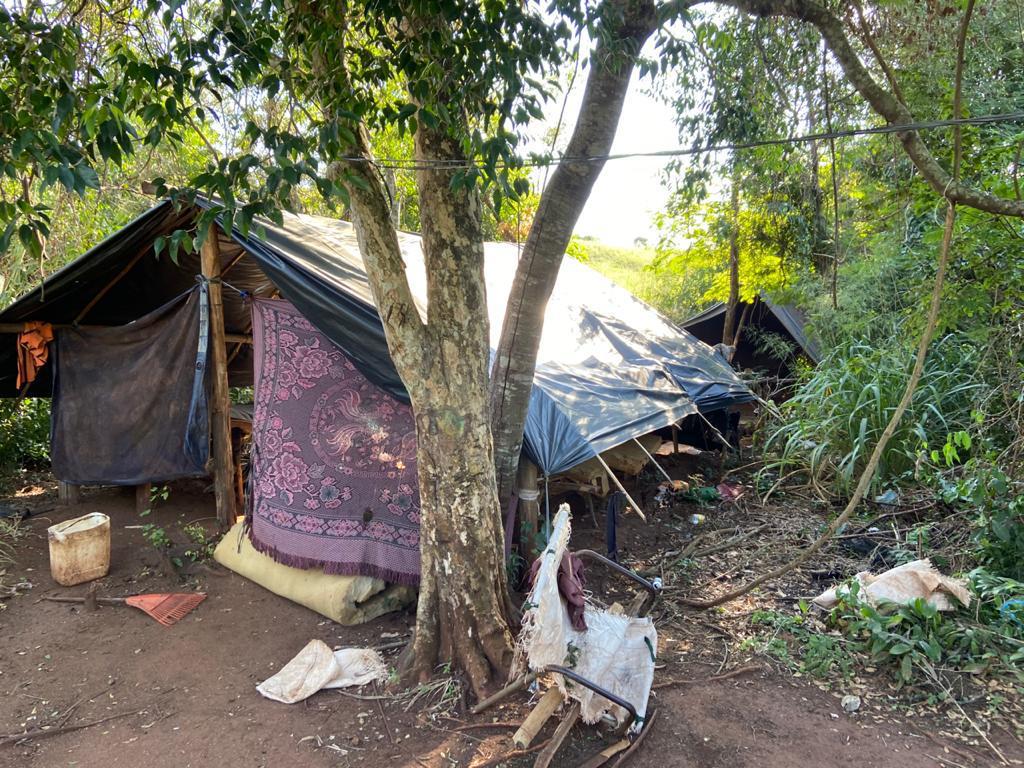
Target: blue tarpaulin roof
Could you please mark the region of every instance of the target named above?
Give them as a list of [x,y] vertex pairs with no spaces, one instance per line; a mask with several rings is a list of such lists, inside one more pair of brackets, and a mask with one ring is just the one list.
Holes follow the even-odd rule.
[[[547,308],[524,442],[525,449],[545,474],[555,474],[610,448],[699,411],[706,412],[753,400],[753,395],[732,370],[704,344],[586,265],[566,258]],[[392,364],[351,223],[327,218],[286,214],[282,228],[265,222],[259,234],[231,232],[231,243],[222,237],[222,258],[227,262],[247,254],[255,264],[238,263],[225,280],[245,289],[266,278],[353,361],[367,378],[402,400],[409,399]],[[68,323],[137,253],[151,247],[154,237],[188,226],[195,214],[164,201],[48,279],[42,287],[20,299],[0,315],[0,323],[35,319]],[[159,305],[163,292],[172,295],[197,271],[194,255],[172,265],[167,256],[142,258],[94,308],[84,323],[126,323]],[[519,253],[516,245],[493,243],[485,246],[487,289],[492,347],[496,344]],[[422,309],[426,304],[425,276],[419,236],[402,233],[400,237],[412,289]],[[14,343],[0,340],[0,394],[13,395]],[[225,297],[228,332],[244,332],[242,312],[234,312]],[[31,394],[47,394],[42,384]]]

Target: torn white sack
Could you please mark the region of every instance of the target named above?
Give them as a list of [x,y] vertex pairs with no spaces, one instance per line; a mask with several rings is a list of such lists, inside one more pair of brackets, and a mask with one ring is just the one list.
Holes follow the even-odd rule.
[[[939,610],[950,611],[956,608],[954,599],[964,606],[969,606],[971,602],[971,593],[963,581],[942,575],[933,567],[927,558],[910,562],[876,575],[866,571],[858,573],[854,578],[860,585],[859,596],[874,606],[885,601],[900,604],[907,604],[921,597]],[[848,594],[849,588],[844,585],[839,585],[826,591],[814,599],[813,604],[826,610],[833,608],[844,594]]]
[[[636,730],[642,727],[654,674],[657,645],[657,635],[652,619],[630,617],[586,604],[587,631],[573,630],[566,606],[559,592],[557,581],[558,568],[568,544],[571,528],[568,504],[562,504],[554,520],[551,535],[527,602],[517,647],[517,656],[524,655],[531,670],[538,671],[551,664],[565,666],[630,703],[637,712]],[[577,683],[568,682],[556,674],[556,679],[563,694],[579,702],[582,721],[589,724],[596,723],[606,711],[621,722],[626,716],[622,709]]]
[[309,642],[297,655],[276,674],[261,683],[257,689],[264,697],[287,704],[296,703],[325,688],[338,688],[364,685],[388,677],[387,667],[379,653],[371,649],[348,648],[334,651],[323,641],[315,639]]

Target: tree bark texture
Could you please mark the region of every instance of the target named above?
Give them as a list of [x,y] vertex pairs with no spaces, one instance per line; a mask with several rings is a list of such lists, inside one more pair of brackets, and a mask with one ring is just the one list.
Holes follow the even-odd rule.
[[[488,372],[489,346],[479,202],[475,190],[452,190],[451,171],[422,170],[417,178],[422,204],[422,242],[428,278],[428,318],[424,323],[412,298],[395,229],[391,221],[385,184],[368,162],[349,162],[345,170],[362,181],[348,184],[357,235],[394,364],[408,391],[417,423],[419,488],[421,496],[421,577],[416,627],[408,671],[421,681],[430,677],[441,662],[462,673],[477,697],[504,681],[512,651],[512,638],[507,618],[509,607],[495,479],[488,402]],[[456,142],[420,127],[415,148],[419,157],[462,159]],[[360,134],[357,153],[370,158],[367,136]]]
[[542,196],[523,250],[510,293],[491,377],[490,410],[500,499],[505,503],[512,495],[546,307],[574,228],[591,191],[604,166],[603,158],[611,149],[629,82],[641,48],[658,26],[653,0],[606,0],[602,5],[603,17],[577,121],[565,154],[577,161],[558,164]]

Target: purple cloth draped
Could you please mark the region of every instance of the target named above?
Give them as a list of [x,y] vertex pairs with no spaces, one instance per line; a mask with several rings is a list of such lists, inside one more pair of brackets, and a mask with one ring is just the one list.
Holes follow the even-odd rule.
[[321,568],[328,573],[377,577],[392,583],[417,584],[419,580],[419,530],[420,510],[416,468],[416,435],[412,411],[361,376],[352,363],[287,301],[259,299],[253,300],[253,326],[255,357],[255,395],[249,517],[252,545],[281,563],[300,568]]

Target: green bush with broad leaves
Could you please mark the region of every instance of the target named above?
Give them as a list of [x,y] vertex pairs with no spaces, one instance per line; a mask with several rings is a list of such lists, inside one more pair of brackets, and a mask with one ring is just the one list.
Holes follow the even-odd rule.
[[18,467],[39,467],[48,464],[50,456],[50,400],[42,398],[18,399],[0,399],[0,469],[8,470]]
[[946,613],[920,598],[904,605],[889,603],[870,604],[861,598],[859,584],[854,581],[841,595],[840,603],[829,615],[829,624],[843,633],[851,643],[851,650],[866,654],[874,664],[889,671],[898,686],[922,683],[940,683],[938,670],[971,674],[1006,673],[1024,681],[1019,665],[1024,659],[1024,623],[1013,608],[1024,596],[1024,584],[992,574],[984,569],[977,569],[966,575],[976,604]]
[[[972,518],[976,560],[994,573],[1006,578],[1024,580],[1024,481],[1014,477],[999,465],[1002,449],[986,438],[973,441],[968,432],[961,431],[950,434],[941,448],[930,451],[933,469],[931,479],[940,499],[951,506],[965,509]],[[975,421],[981,426],[981,413],[975,415]]]

